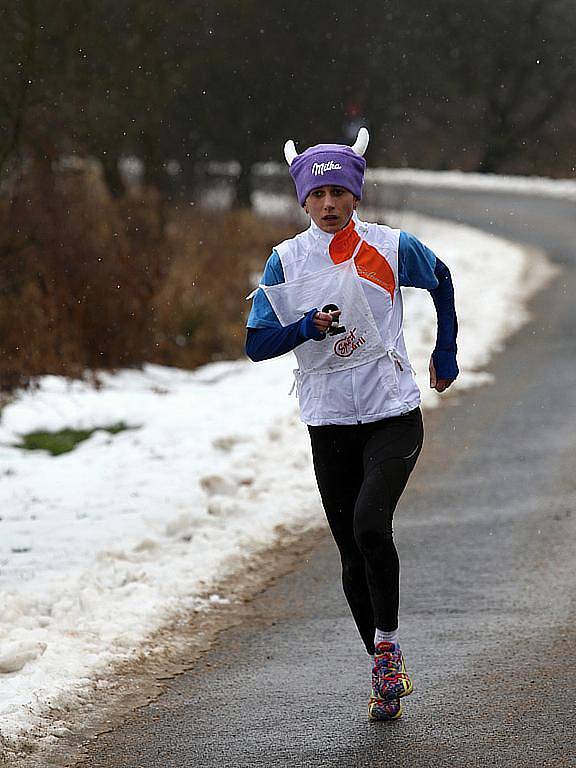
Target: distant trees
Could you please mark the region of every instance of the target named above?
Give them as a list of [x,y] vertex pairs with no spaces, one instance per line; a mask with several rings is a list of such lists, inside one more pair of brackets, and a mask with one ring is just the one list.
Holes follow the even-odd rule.
[[[449,118],[466,144],[472,167],[485,172],[497,172],[516,163],[530,171],[530,158],[534,158],[534,146],[543,141],[547,126],[553,126],[571,142],[570,112],[574,115],[576,64],[576,18],[573,4],[567,0],[503,0],[496,4],[486,0],[463,4],[454,0],[448,0],[438,5],[437,28],[441,30],[447,44],[446,56],[439,70],[445,78],[447,106],[437,111],[436,120]],[[555,170],[551,162],[550,168],[540,167],[533,170],[545,173]],[[570,173],[570,167],[565,164],[565,172]]]
[[0,0],[0,171],[6,175],[27,157],[43,163],[68,154],[93,155],[101,161],[109,188],[115,196],[124,192],[118,161],[122,156],[135,155],[144,161],[144,181],[168,196],[178,187],[192,191],[199,165],[209,160],[237,161],[239,169],[236,203],[249,204],[252,168],[257,161],[281,158],[282,142],[290,135],[305,146],[318,141],[343,140],[349,116],[368,119],[373,133],[371,162],[393,165],[548,173],[570,176],[573,164],[562,155],[573,139],[576,71],[576,20],[572,0],[446,0],[433,6],[424,0],[386,0],[378,5],[368,1],[294,4],[279,0],[127,0]]

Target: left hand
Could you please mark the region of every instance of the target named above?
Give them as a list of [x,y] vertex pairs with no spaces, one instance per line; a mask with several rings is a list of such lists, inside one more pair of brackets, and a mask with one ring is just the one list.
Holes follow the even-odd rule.
[[435,368],[432,357],[429,364],[430,382],[430,387],[440,393],[443,392],[451,386],[453,379],[437,379]]

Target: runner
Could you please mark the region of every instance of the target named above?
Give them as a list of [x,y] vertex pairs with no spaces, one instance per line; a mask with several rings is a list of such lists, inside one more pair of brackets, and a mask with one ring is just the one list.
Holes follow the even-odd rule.
[[308,426],[316,479],[327,519],[341,556],[343,589],[354,619],[369,654],[373,655],[372,688],[368,709],[371,720],[395,720],[402,714],[401,698],[412,692],[412,683],[406,671],[398,630],[399,586],[399,561],[393,538],[392,521],[395,508],[421,451],[423,436],[420,395],[404,345],[401,285],[429,290],[437,312],[437,340],[429,365],[431,388],[443,393],[457,377],[456,346],[457,324],[450,271],[433,252],[412,235],[388,226],[360,221],[356,211],[362,192],[366,164],[363,156],[370,136],[362,127],[354,145],[322,144],[297,154],[293,141],[287,141],[284,150],[299,202],[311,219],[309,229],[275,247],[267,261],[247,324],[246,354],[254,361],[266,360],[293,350],[298,362],[295,380],[302,421]]

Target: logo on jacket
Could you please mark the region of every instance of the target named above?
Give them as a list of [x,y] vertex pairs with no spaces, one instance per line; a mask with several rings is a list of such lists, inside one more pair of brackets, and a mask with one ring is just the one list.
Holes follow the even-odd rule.
[[356,328],[353,328],[347,335],[337,341],[334,345],[334,351],[337,356],[344,357],[350,357],[354,351],[366,343],[366,339],[362,336],[356,337]]
[[322,175],[326,172],[334,170],[341,170],[342,166],[336,161],[331,160],[323,163],[314,163],[311,170],[312,174],[317,176]]

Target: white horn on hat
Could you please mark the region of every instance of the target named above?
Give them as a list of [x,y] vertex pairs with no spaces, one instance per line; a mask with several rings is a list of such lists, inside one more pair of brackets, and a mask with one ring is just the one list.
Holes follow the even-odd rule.
[[369,132],[365,127],[361,127],[359,131],[355,142],[351,148],[358,156],[363,156],[367,148],[369,141]]
[[298,155],[297,150],[296,152],[294,141],[292,140],[287,140],[284,146],[284,154],[287,164],[290,166],[293,161]]

